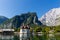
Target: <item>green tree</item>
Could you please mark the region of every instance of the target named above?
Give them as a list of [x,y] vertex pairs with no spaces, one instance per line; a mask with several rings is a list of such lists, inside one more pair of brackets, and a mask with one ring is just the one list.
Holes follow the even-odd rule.
[[36,27],[34,31],[37,32],[41,32],[42,30],[42,28],[40,27]]
[[50,29],[50,27],[45,27],[46,34],[47,33],[49,33]]

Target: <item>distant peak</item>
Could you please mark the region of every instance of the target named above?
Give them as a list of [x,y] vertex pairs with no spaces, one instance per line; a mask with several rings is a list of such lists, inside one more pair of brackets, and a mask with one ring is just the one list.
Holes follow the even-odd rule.
[[40,20],[43,24],[49,26],[53,26],[60,25],[60,22],[59,21],[60,19],[57,20],[55,19],[60,18],[60,7],[58,8],[54,8],[50,10],[47,12],[46,13],[46,14],[41,17]]

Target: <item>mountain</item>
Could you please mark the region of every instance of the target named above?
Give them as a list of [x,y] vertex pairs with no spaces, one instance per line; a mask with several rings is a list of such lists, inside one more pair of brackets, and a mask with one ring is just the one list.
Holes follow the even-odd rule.
[[40,20],[43,24],[44,25],[51,26],[55,26],[60,25],[60,8],[54,8],[50,10],[46,13],[46,14],[41,17]]
[[0,26],[4,28],[19,28],[24,22],[25,25],[29,24],[30,26],[35,25],[42,25],[42,24],[39,20],[38,22],[38,18],[35,12],[31,12],[31,14],[29,11],[28,13],[24,13],[20,15],[17,15],[10,19],[9,19],[2,24]]
[[1,25],[4,21],[8,20],[8,18],[3,16],[0,16],[0,23]]

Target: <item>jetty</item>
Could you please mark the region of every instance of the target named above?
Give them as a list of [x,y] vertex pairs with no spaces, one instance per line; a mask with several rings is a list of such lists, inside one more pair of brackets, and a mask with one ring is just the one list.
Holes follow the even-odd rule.
[[9,34],[13,34],[14,33],[14,29],[0,29],[0,34],[6,34],[4,35]]

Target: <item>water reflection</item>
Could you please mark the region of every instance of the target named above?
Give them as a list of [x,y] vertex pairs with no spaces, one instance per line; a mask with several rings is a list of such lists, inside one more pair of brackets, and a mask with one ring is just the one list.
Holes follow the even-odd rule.
[[30,34],[20,34],[20,40],[30,40]]
[[30,38],[20,38],[20,40],[30,40]]
[[[31,40],[56,40],[56,36],[53,34],[45,34],[43,35],[35,35],[31,37]],[[59,40],[60,40],[60,39],[59,38]]]
[[31,35],[29,36],[25,34],[23,35],[22,36],[22,37],[18,35],[0,35],[0,40],[60,40],[60,35],[49,34],[39,35]]
[[56,40],[56,39],[54,34],[47,34],[47,40]]
[[0,40],[13,40],[14,36],[12,35],[0,35]]

